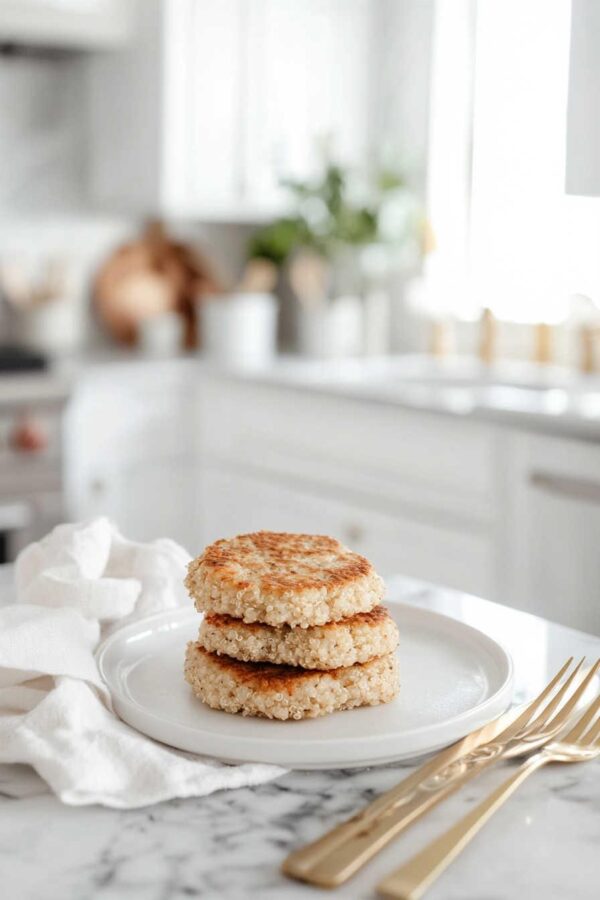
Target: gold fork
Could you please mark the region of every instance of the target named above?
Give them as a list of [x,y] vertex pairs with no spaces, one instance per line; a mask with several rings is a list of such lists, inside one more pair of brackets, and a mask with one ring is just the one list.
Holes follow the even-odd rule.
[[310,844],[292,852],[284,861],[281,871],[288,876],[324,887],[334,887],[346,881],[397,835],[428,810],[451,794],[481,771],[501,759],[527,754],[551,740],[562,730],[600,665],[599,659],[567,700],[569,693],[585,661],[579,663],[561,685],[573,662],[571,657],[538,696],[525,707],[504,716],[444,751],[358,813]]
[[600,697],[597,697],[572,729],[560,740],[547,745],[526,760],[508,779],[449,830],[431,843],[399,869],[384,879],[378,886],[378,891],[381,896],[395,900],[418,900],[467,845],[483,826],[514,792],[523,781],[547,763],[571,763],[592,760],[600,755]]

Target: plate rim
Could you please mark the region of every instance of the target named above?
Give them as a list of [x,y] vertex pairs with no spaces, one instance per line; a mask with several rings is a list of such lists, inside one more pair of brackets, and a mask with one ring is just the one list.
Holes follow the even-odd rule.
[[[476,716],[477,720],[476,728],[493,719],[494,715],[488,715],[489,708],[503,707],[498,716],[509,707],[513,696],[514,682],[514,663],[511,655],[502,642],[498,641],[478,628],[450,615],[387,597],[386,604],[407,611],[409,615],[426,622],[432,618],[441,620],[445,629],[458,629],[480,647],[482,643],[495,662],[505,666],[504,679],[497,689],[482,702],[436,725],[423,725],[406,732],[391,731],[385,734],[363,736],[359,741],[367,745],[363,751],[348,755],[349,737],[314,737],[302,745],[329,748],[331,757],[336,748],[345,748],[346,761],[316,763],[304,762],[304,768],[339,768],[378,764],[372,761],[380,752],[382,764],[390,764],[389,744],[402,735],[410,735],[410,742],[418,741],[419,737],[437,727],[456,734],[441,744],[446,747],[470,731],[460,731],[462,720]],[[94,654],[100,675],[109,693],[117,714],[133,728],[139,727],[122,716],[117,706],[124,706],[155,723],[163,729],[170,724],[189,735],[195,735],[210,742],[220,739],[218,732],[169,719],[140,704],[122,690],[118,679],[109,677],[105,663],[111,647],[119,640],[126,640],[130,634],[149,628],[153,631],[156,624],[175,618],[177,623],[200,615],[191,607],[181,605],[155,612],[116,628],[100,643]],[[266,736],[239,736],[235,737],[238,748],[248,755],[237,758],[236,762],[257,761],[264,751]],[[277,736],[274,742],[282,753],[299,747],[298,739]],[[398,752],[396,760],[416,758],[433,750]],[[152,734],[142,728],[137,729],[154,739],[180,749],[185,749]],[[206,750],[203,755],[212,755],[222,760],[227,759],[226,755]],[[301,763],[288,763],[285,768],[303,768]],[[203,751],[187,750],[202,755]],[[382,753],[383,747],[387,747],[387,753]]]

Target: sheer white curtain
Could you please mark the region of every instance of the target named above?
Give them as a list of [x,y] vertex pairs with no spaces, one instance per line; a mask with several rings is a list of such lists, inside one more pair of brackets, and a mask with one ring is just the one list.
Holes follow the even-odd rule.
[[[474,317],[482,307],[490,307],[500,319],[519,322],[559,322],[568,316],[570,295],[579,291],[600,300],[600,198],[568,197],[565,192],[566,117],[571,0],[459,0],[437,0],[431,123],[429,207],[438,247],[427,264],[426,275],[438,305],[462,318]],[[466,85],[464,52],[471,35],[471,82]],[[457,147],[464,142],[460,159]],[[446,138],[440,137],[445,122]]]

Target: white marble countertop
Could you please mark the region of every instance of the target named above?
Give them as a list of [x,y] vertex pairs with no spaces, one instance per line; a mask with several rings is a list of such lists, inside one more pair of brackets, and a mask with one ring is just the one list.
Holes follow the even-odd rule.
[[486,366],[468,356],[439,361],[423,355],[394,356],[322,361],[283,356],[265,367],[253,370],[217,368],[204,363],[201,369],[205,374],[365,401],[455,417],[477,418],[511,427],[596,441],[600,439],[600,378],[596,375],[585,376],[575,370],[508,361]]
[[[15,900],[171,900],[198,897],[220,900],[310,900],[323,897],[370,898],[377,881],[443,829],[507,775],[506,765],[488,772],[425,817],[388,848],[351,882],[333,894],[283,879],[278,867],[288,851],[314,838],[399,781],[409,770],[398,765],[364,770],[292,773],[261,787],[220,792],[204,798],[168,802],[141,810],[121,811],[97,807],[68,808],[40,789],[40,783],[20,767],[0,767],[0,896]],[[506,900],[526,896],[532,900],[594,900],[598,895],[598,843],[600,839],[600,762],[546,768],[524,785],[427,895],[433,900]],[[568,655],[599,656],[600,639],[456,592],[427,587],[405,579],[393,579],[391,589],[409,602],[450,614],[480,628],[505,644],[514,656],[517,680],[516,703],[535,694]],[[5,574],[3,597],[8,600],[9,592]],[[22,797],[7,796],[20,786]]]
[[186,379],[216,377],[401,407],[407,409],[457,417],[477,418],[516,428],[595,441],[600,440],[600,375],[584,376],[575,370],[506,361],[488,367],[467,356],[438,361],[423,355],[412,355],[319,361],[290,355],[280,355],[263,367],[249,369],[220,367],[192,353],[170,358],[152,357],[128,350],[105,349],[57,360],[47,373],[0,377],[0,403],[25,402],[30,399],[64,398],[86,374],[97,377],[103,373],[120,377],[126,372],[158,378],[176,372]]

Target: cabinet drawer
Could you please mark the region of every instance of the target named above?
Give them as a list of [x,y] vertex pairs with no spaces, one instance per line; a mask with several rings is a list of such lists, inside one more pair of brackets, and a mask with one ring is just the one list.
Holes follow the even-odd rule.
[[272,481],[246,475],[224,467],[208,466],[203,469],[202,481],[203,535],[205,543],[238,533],[263,529],[331,534],[353,549],[367,556],[383,575],[399,573],[490,597],[492,586],[492,543],[480,532],[462,531],[414,521],[402,515],[390,516],[378,511],[320,494],[298,491]]
[[79,391],[69,416],[70,447],[79,459],[83,459],[89,464],[105,465],[107,460],[126,460],[130,462],[171,457],[189,453],[193,444],[194,424],[192,419],[194,384],[183,384],[179,371],[174,375],[168,371],[161,377],[160,368],[157,374],[147,374],[131,371],[92,375]]
[[494,482],[493,468],[494,456],[492,426],[459,418],[405,410],[393,405],[359,401],[289,388],[240,383],[214,378],[206,380],[200,395],[203,449],[206,455],[216,461],[226,460],[318,483],[333,484],[379,498],[384,502],[398,501],[409,506],[425,507],[472,519],[487,521],[491,516]]
[[575,628],[594,633],[600,633],[600,615],[598,604],[600,593],[600,555],[598,551],[598,539],[600,535],[600,447],[591,443],[557,438],[521,435],[514,440],[513,467],[514,489],[507,540],[510,565],[506,567],[513,577],[510,586],[515,602],[528,611]]

